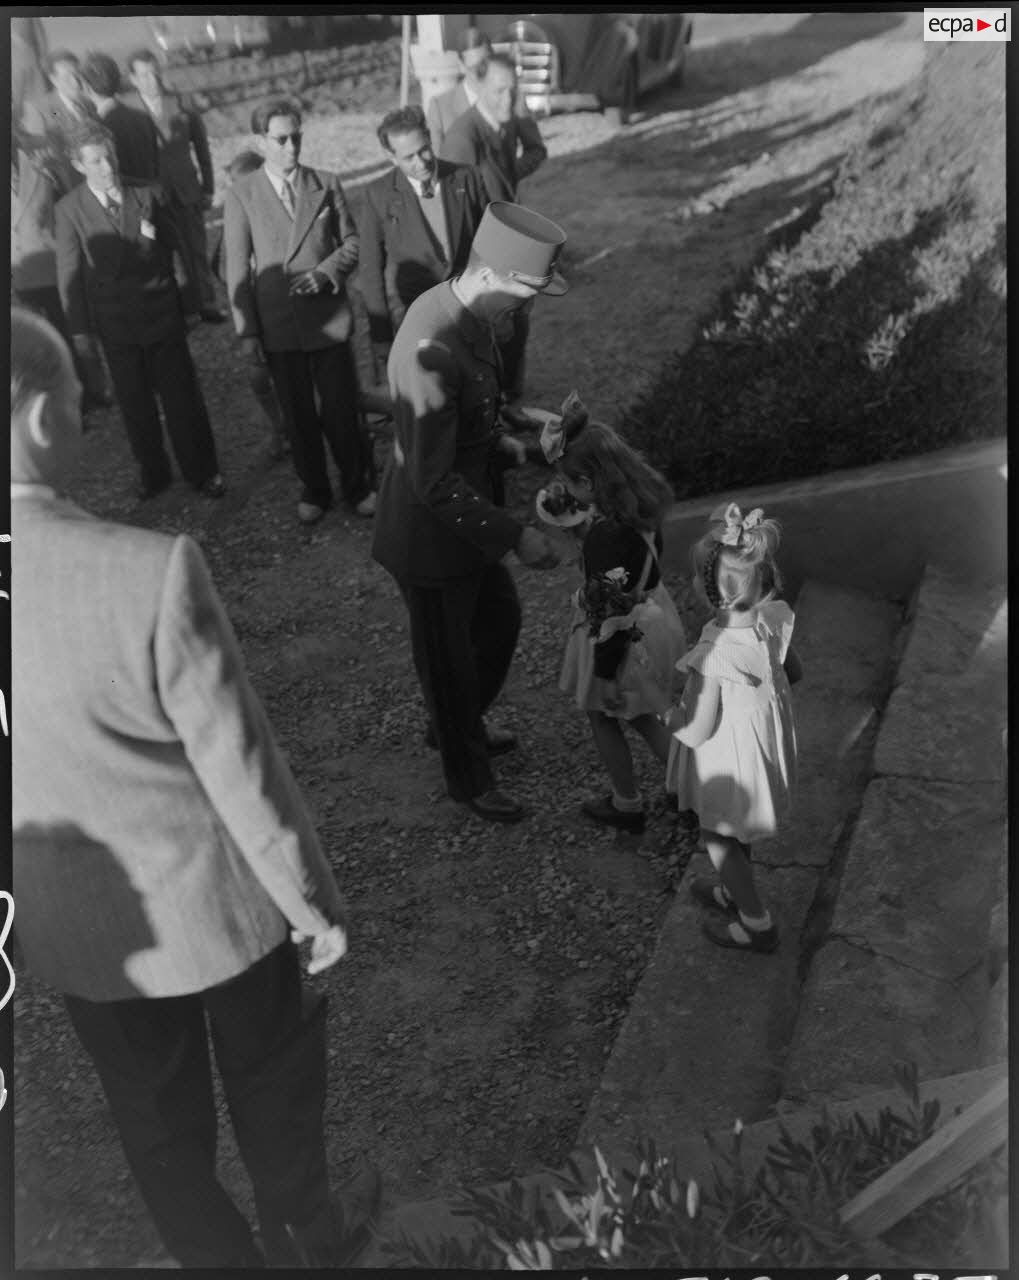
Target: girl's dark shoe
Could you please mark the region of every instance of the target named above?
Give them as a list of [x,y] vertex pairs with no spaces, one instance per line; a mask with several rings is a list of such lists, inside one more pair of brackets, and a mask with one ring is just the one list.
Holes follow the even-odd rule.
[[514,823],[521,820],[525,815],[525,810],[520,804],[497,789],[491,790],[469,799],[465,802],[475,814],[486,820],[507,823]]
[[605,825],[611,825],[635,834],[643,833],[646,826],[646,816],[643,810],[635,812],[625,812],[614,806],[611,793],[595,800],[586,802],[582,806],[582,812],[595,821]]
[[709,939],[717,945],[737,950],[764,953],[774,952],[778,945],[778,929],[773,925],[765,930],[751,930],[740,924],[741,933],[746,935],[746,941],[732,935],[730,925],[740,923],[736,920],[725,923],[710,920],[702,923],[702,930]]
[[715,893],[721,889],[716,882],[702,877],[693,880],[690,887],[691,897],[700,905],[715,912],[722,913],[729,917],[735,917],[738,913],[735,903],[729,898],[725,903],[719,901]]

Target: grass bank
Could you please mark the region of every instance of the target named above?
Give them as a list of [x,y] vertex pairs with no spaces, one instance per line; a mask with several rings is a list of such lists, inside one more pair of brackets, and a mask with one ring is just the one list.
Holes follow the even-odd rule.
[[845,157],[828,197],[796,239],[781,230],[751,270],[722,299],[690,349],[667,360],[655,381],[626,411],[627,433],[671,479],[679,498],[861,465],[1005,434],[1005,58],[1001,45],[935,45],[920,78],[906,90],[873,134]]

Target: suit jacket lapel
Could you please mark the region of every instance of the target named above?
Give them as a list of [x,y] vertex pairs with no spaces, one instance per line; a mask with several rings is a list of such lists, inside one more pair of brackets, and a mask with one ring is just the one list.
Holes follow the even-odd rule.
[[407,177],[400,171],[394,168],[394,185],[390,205],[390,214],[395,214],[398,221],[402,220],[403,230],[401,237],[406,248],[412,248],[407,243],[409,237],[415,237],[418,243],[412,252],[416,258],[425,252],[435,257],[431,234],[419,201]]
[[287,250],[287,260],[294,256],[319,213],[326,198],[326,192],[312,172],[302,167],[298,171],[298,179],[293,184],[295,195],[295,215]]

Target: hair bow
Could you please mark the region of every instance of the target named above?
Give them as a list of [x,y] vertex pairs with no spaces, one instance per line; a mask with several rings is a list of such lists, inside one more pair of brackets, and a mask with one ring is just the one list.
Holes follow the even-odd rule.
[[589,413],[576,390],[572,390],[563,402],[558,416],[551,415],[540,432],[539,442],[547,462],[552,463],[561,458],[570,440],[574,438],[587,422]]
[[762,508],[753,508],[744,519],[737,503],[731,503],[726,507],[723,518],[726,526],[719,540],[725,546],[739,546],[744,531],[749,531],[760,524],[764,514]]

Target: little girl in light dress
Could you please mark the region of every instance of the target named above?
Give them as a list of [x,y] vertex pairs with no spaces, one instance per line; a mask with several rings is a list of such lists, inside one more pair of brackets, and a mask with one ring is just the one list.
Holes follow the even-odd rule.
[[744,518],[735,503],[713,513],[710,531],[694,548],[693,559],[698,582],[716,614],[703,629],[699,640],[678,665],[689,674],[681,704],[666,719],[674,735],[667,766],[667,791],[676,794],[679,808],[697,812],[703,840],[721,883],[695,880],[691,891],[698,902],[728,919],[705,922],[704,932],[715,944],[766,953],[777,947],[778,931],[757,893],[750,861],[751,843],[775,833],[789,809],[795,780],[796,746],[790,683],[800,678],[799,664],[790,646],[795,617],[789,605],[776,597],[781,581],[773,558],[781,535],[777,521],[764,519],[759,507]]

